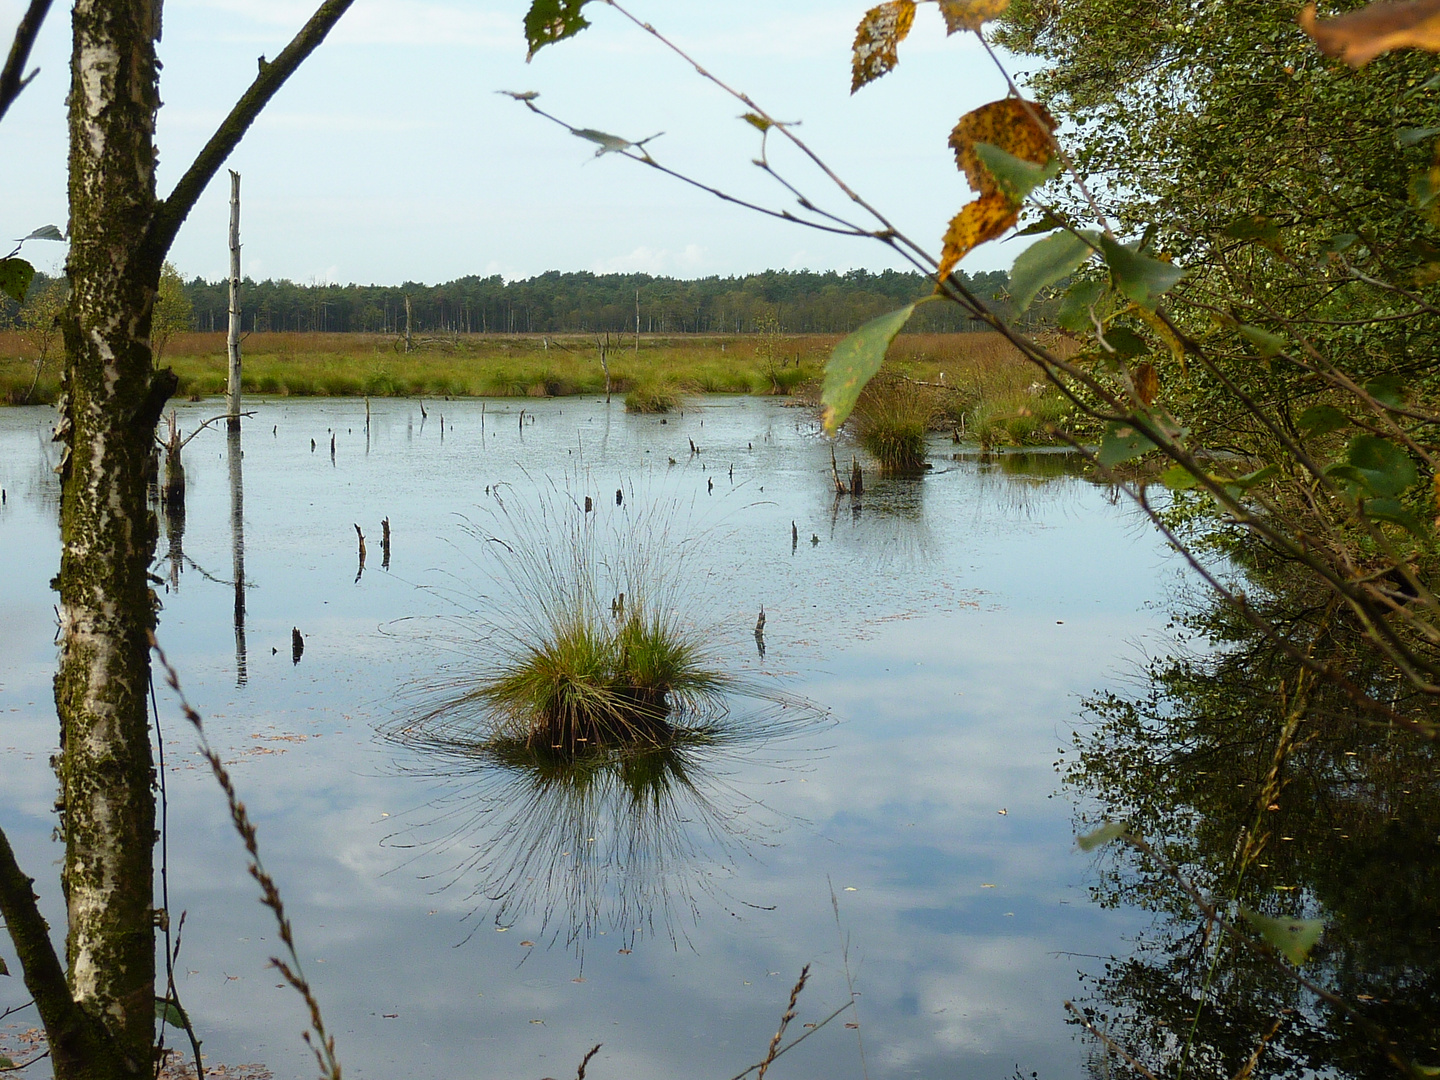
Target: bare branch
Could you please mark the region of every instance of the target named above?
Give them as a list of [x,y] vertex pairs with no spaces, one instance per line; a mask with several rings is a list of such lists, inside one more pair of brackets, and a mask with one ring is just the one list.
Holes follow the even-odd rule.
[[68,987],[64,969],[51,943],[48,925],[39,910],[32,880],[20,869],[6,835],[0,829],[0,911],[22,967],[25,984],[33,997],[51,1046],[60,1062],[95,1061],[110,1057],[108,1036],[76,1005]]
[[148,230],[144,256],[158,269],[183,222],[211,179],[238,144],[258,115],[299,66],[321,43],[354,0],[324,0],[311,18],[273,62],[260,58],[259,73],[166,199],[160,204]]
[[5,67],[0,73],[0,119],[4,116],[11,104],[38,73],[37,68],[27,76],[21,76],[36,38],[53,0],[32,0],[17,28]]

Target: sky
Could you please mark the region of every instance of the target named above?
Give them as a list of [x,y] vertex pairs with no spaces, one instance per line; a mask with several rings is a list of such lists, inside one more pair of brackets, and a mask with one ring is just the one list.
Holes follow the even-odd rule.
[[[335,30],[275,97],[227,164],[242,174],[242,264],[246,276],[337,283],[439,282],[470,274],[523,278],[549,270],[646,273],[686,277],[745,274],[771,268],[829,270],[905,268],[900,258],[876,240],[828,235],[740,208],[578,139],[498,91],[538,91],[537,103],[576,128],[593,128],[634,140],[664,132],[647,146],[659,161],[710,185],[782,210],[795,199],[753,165],[760,134],[739,118],[744,108],[608,5],[588,5],[592,28],[525,61],[522,19],[529,0],[357,0]],[[842,5],[829,0],[628,0],[631,9],[777,118],[802,122],[797,132],[838,175],[932,253],[949,219],[972,196],[945,142],[960,114],[1005,94],[1004,81],[971,35],[947,37],[935,6],[924,4],[894,72],[851,96],[849,50],[865,1]],[[158,180],[164,195],[255,75],[259,55],[276,56],[313,10],[296,0],[167,0],[164,10]],[[69,33],[66,5],[54,6],[31,58],[40,73],[0,124],[0,236],[22,237],[40,225],[66,223],[65,147]],[[223,278],[227,271],[228,181],[223,168],[186,220],[170,256],[185,277]],[[828,210],[844,214],[849,201],[819,171],[772,137],[770,160],[787,181]],[[1007,268],[1025,241],[986,245],[961,264],[968,270]],[[24,252],[42,271],[60,268],[63,244],[31,242]],[[25,6],[18,0],[0,0],[0,31],[7,38]]]

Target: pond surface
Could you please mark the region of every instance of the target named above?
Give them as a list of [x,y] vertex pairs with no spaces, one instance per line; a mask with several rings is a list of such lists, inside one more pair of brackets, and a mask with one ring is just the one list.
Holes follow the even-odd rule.
[[[160,536],[161,641],[233,773],[295,922],[303,959],[350,1077],[567,1076],[596,1042],[590,1077],[732,1076],[762,1057],[802,965],[812,965],[791,1035],[855,998],[857,1003],[775,1065],[789,1076],[1082,1077],[1092,1056],[1061,1004],[1136,933],[1144,917],[1089,903],[1094,857],[1080,854],[1054,765],[1077,723],[1081,697],[1129,675],[1167,614],[1153,604],[1175,580],[1174,560],[1127,506],[1045,453],[984,460],[937,438],[923,478],[868,478],[862,500],[835,497],[830,452],[809,411],[762,399],[706,398],[664,421],[590,399],[484,402],[372,402],[341,400],[253,402],[239,461],[221,430],[203,431],[185,449],[187,496],[183,536]],[[628,513],[657,515],[648,550],[663,565],[683,546],[685,617],[704,627],[722,664],[769,691],[806,699],[802,721],[687,762],[689,781],[652,820],[626,824],[622,800],[556,801],[532,778],[457,762],[381,735],[458,681],[516,610],[485,534],[540,496],[584,498],[617,521],[616,489]],[[187,911],[178,984],[212,1062],[262,1062],[282,1078],[312,1074],[300,1003],[265,965],[276,945],[213,780],[203,770],[173,699],[159,696],[168,756],[170,909]],[[63,926],[54,862],[53,593],[58,544],[49,410],[0,409],[0,612],[0,745],[8,755],[0,816],[55,925]],[[518,836],[530,859],[522,879],[501,886],[483,857]],[[178,407],[183,431],[222,410],[212,401]],[[357,523],[367,538],[367,564],[357,578]],[[389,566],[382,566],[381,519],[391,524]],[[763,656],[753,625],[764,606]],[[842,474],[853,449],[839,442]]]

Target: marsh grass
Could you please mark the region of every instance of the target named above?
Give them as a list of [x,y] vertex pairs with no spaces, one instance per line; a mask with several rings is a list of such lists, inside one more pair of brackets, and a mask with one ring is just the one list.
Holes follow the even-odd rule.
[[856,430],[860,443],[884,470],[898,472],[915,471],[924,467],[927,436],[940,409],[936,392],[905,380],[883,379],[873,380],[862,395],[856,409]]
[[530,747],[575,756],[602,749],[665,746],[680,730],[724,712],[726,697],[740,688],[739,680],[721,669],[695,611],[699,602],[687,589],[685,568],[694,544],[673,538],[668,512],[631,493],[621,506],[587,500],[552,485],[535,505],[507,505],[507,493],[492,496],[495,531],[472,526],[472,533],[499,559],[498,573],[509,594],[501,606],[506,615],[476,637],[489,644],[465,683],[424,710],[422,724],[463,716],[481,740],[520,740]]
[[[244,338],[244,393],[267,396],[548,397],[605,393],[605,380],[592,337],[585,335],[468,335],[420,340],[415,352],[396,351],[396,339],[380,335],[324,333],[259,333]],[[1038,384],[1036,369],[997,333],[901,334],[889,351],[888,370],[942,388],[933,425],[979,438],[985,446],[1053,443],[1073,423],[1065,403],[1052,388]],[[610,348],[611,387],[636,412],[676,409],[685,395],[705,393],[792,394],[818,399],[820,376],[839,335],[785,335],[778,360],[762,348],[761,335],[642,336],[638,352],[630,342]],[[198,398],[224,394],[227,374],[224,334],[178,333],[168,343],[164,360],[181,376],[179,397]],[[35,363],[20,332],[0,330],[0,403],[23,401],[35,376]],[[54,360],[43,369],[31,401],[48,404],[59,395],[59,362]],[[1074,351],[1074,344],[1061,336],[1044,342],[1063,356]]]
[[[647,380],[629,390],[625,398],[625,408],[627,412],[642,414],[664,414],[679,410],[682,403],[680,396],[670,384]],[[707,388],[705,392],[717,392]]]

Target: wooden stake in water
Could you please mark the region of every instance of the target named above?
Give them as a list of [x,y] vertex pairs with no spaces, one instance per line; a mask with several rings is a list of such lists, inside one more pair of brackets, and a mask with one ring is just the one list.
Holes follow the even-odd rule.
[[227,428],[232,431],[240,430],[241,389],[240,308],[240,247],[239,234],[240,212],[240,174],[230,169],[231,185],[229,232],[230,271],[229,286],[229,319],[227,339],[228,367],[227,398]]
[[382,529],[382,569],[388,569],[390,561],[390,522],[387,516],[381,521]]

